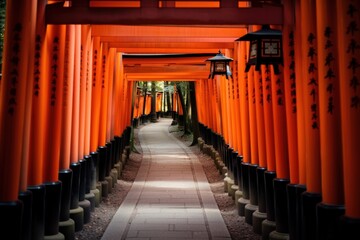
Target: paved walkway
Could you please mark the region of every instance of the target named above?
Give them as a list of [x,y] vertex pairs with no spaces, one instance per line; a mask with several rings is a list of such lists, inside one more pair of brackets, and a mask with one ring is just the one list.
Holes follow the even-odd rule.
[[130,239],[177,239],[181,240],[190,239],[231,239],[215,200],[202,167],[196,155],[186,146],[169,133],[168,129],[171,123],[171,119],[162,119],[157,123],[147,125],[140,129],[139,134],[140,143],[143,153],[143,159],[136,178],[131,189],[111,221],[101,240]]

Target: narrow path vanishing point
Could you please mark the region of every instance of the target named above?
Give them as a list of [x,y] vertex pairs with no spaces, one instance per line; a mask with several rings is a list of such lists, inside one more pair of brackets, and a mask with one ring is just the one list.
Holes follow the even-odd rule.
[[109,224],[101,240],[130,239],[182,239],[231,239],[230,235],[219,210],[202,167],[196,155],[185,145],[170,134],[168,130],[172,119],[161,119],[159,122],[145,126],[139,130],[139,139],[143,154],[143,159],[137,175],[131,189]]

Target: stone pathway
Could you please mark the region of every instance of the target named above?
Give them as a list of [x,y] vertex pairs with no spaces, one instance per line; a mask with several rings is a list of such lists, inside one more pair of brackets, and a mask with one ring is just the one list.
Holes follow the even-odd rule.
[[215,200],[202,167],[196,155],[186,146],[170,134],[168,130],[172,119],[162,119],[158,122],[150,124],[141,128],[139,132],[139,139],[143,154],[143,159],[136,178],[130,191],[109,224],[101,240],[129,239],[133,240],[177,239],[181,240],[190,239],[231,239]]

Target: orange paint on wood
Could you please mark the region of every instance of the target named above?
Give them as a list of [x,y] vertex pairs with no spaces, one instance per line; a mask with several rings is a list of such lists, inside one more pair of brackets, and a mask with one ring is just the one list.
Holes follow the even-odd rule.
[[253,72],[253,77],[255,93],[255,105],[253,105],[255,113],[256,128],[257,138],[256,136],[257,146],[257,150],[256,147],[256,143],[254,146],[254,151],[258,151],[257,155],[258,157],[257,158],[253,157],[252,156],[251,163],[253,164],[257,164],[261,166],[266,166],[266,146],[265,137],[264,114],[264,97],[263,93],[264,83],[262,80],[261,73],[262,72],[256,71]]
[[112,49],[109,50],[109,59],[107,63],[108,63],[106,74],[106,78],[108,79],[108,97],[107,118],[106,139],[107,142],[110,142],[113,138],[114,140],[114,112],[115,110],[113,106],[115,98],[114,97],[114,80],[115,82],[114,74],[115,60],[116,50],[112,48]]
[[87,64],[86,62],[85,84],[85,100],[86,104],[85,119],[84,152],[86,154],[90,154],[91,150],[91,135],[92,103],[92,89],[93,67],[93,40],[91,37],[91,28],[90,26],[86,36],[87,40],[87,46],[88,46],[86,54],[86,58]]
[[360,210],[359,201],[360,203],[359,172],[360,167],[359,154],[359,148],[360,124],[360,106],[359,108],[360,90],[358,87],[358,78],[360,74],[360,70],[358,65],[360,61],[360,50],[358,46],[360,37],[360,33],[357,27],[360,25],[360,1],[352,0],[341,1],[337,0],[336,3],[337,10],[336,12],[338,32],[337,36],[338,38],[339,69],[340,85],[341,121],[342,139],[344,184],[345,204],[345,216],[360,219]]
[[85,150],[85,141],[89,143],[89,139],[85,140],[85,136],[89,136],[89,128],[87,122],[86,114],[87,110],[87,94],[89,90],[89,83],[88,83],[90,67],[89,61],[90,61],[89,57],[90,49],[91,38],[90,33],[90,27],[86,25],[81,25],[81,46],[80,55],[81,59],[80,74],[80,87],[79,92],[80,90],[79,109],[79,121],[83,127],[79,127],[79,141],[78,145],[79,149],[79,154],[84,156],[90,153]]
[[283,33],[284,64],[283,73],[284,71],[284,89],[285,99],[286,115],[286,119],[288,142],[289,159],[290,181],[293,185],[299,183],[299,170],[298,147],[297,119],[297,103],[296,94],[297,90],[296,81],[296,72],[295,64],[300,65],[300,62],[296,62],[295,51],[295,37],[294,28],[291,26],[284,26]]
[[322,191],[322,201],[326,204],[333,204],[340,205],[344,204],[343,183],[341,135],[341,123],[340,119],[341,115],[340,106],[340,86],[339,71],[338,67],[339,59],[337,52],[337,18],[333,15],[337,10],[335,1],[316,0],[316,6],[318,49],[319,96],[320,132],[320,144]]
[[284,81],[283,74],[275,75],[271,70],[271,84],[273,100],[272,101],[273,108],[274,128],[274,140],[275,152],[276,168],[276,172],[277,178],[289,179],[290,175],[289,170],[288,145],[287,133],[286,118],[285,100],[284,91]]
[[37,22],[35,36],[35,43],[33,47],[34,51],[34,67],[30,76],[33,76],[33,79],[31,89],[32,96],[31,107],[31,121],[30,135],[29,148],[29,152],[27,160],[28,162],[27,184],[30,186],[39,185],[43,183],[43,178],[42,174],[45,142],[44,143],[45,130],[44,126],[46,125],[45,119],[46,107],[46,93],[47,89],[45,89],[46,85],[45,81],[46,63],[46,49],[45,32],[46,28],[41,22],[45,7],[46,1],[38,1],[37,14]]
[[263,95],[264,127],[265,133],[266,155],[266,159],[265,163],[260,161],[260,166],[266,167],[268,171],[276,171],[275,153],[274,138],[274,123],[273,116],[272,101],[274,100],[274,96],[272,95],[271,78],[270,66],[261,66],[261,70],[263,86]]
[[[236,121],[236,113],[235,92],[235,83],[233,78],[226,79],[225,77],[222,77],[222,81],[225,81],[227,84],[228,102],[227,107],[228,105],[228,111],[227,113],[229,121],[229,127],[228,131],[231,138],[232,143],[231,145],[234,150],[234,151],[238,152],[238,141],[237,137],[239,133],[237,132]],[[225,56],[229,57],[234,58],[232,53],[227,49],[225,51]]]
[[70,158],[70,162],[76,162],[84,157],[84,154],[79,149],[79,142],[80,120],[80,87],[81,77],[80,73],[81,69],[81,25],[75,25],[75,37],[74,64],[73,87],[73,111],[72,115],[71,138],[71,145]]
[[248,77],[248,93],[249,101],[248,99],[249,107],[248,105],[249,113],[249,118],[250,140],[250,146],[251,158],[247,160],[252,164],[258,163],[259,154],[258,147],[257,123],[256,116],[256,96],[255,83],[254,72],[254,68],[250,68],[249,72],[247,73]]
[[[117,136],[121,136],[122,133],[120,124],[121,112],[120,110],[119,112],[121,99],[122,93],[122,87],[123,81],[120,80],[123,78],[122,67],[122,57],[121,53],[116,53],[115,58],[115,72],[114,93],[114,102],[113,106],[114,110],[114,135]],[[143,112],[143,110],[144,98],[142,97],[140,98],[139,109],[139,115],[141,116]]]
[[301,0],[296,0],[295,5],[295,11],[297,22],[296,20],[294,35],[295,33],[295,66],[296,100],[296,111],[298,142],[298,148],[299,170],[299,184],[306,185],[306,155],[305,157],[306,149],[305,144],[306,140],[305,136],[305,117],[304,110],[305,112],[304,97],[304,89],[303,78],[303,63],[302,59],[306,57],[302,55],[304,45],[303,40],[302,33],[303,35],[301,17],[302,19],[300,4]]
[[250,140],[249,114],[249,101],[250,97],[249,94],[248,81],[249,81],[248,77],[248,73],[245,73],[245,65],[247,61],[247,51],[246,42],[239,42],[240,46],[239,53],[240,55],[237,68],[238,68],[239,80],[239,89],[240,111],[241,137],[242,144],[243,150],[243,162],[250,162],[251,157]]
[[33,35],[29,24],[29,20],[31,13],[30,9],[33,1],[12,1],[6,3],[6,22],[4,38],[3,66],[2,71],[2,78],[0,88],[0,130],[1,134],[0,139],[0,152],[2,155],[0,162],[0,201],[12,201],[17,200],[20,184],[20,175],[22,152],[22,140],[24,136],[25,107],[28,72],[28,63],[30,56],[33,41],[29,41],[28,37]]
[[74,74],[74,69],[75,35],[75,25],[67,25],[66,28],[65,53],[64,71],[63,82],[62,114],[61,135],[60,158],[60,169],[68,169],[70,166],[70,160],[71,138],[72,125],[73,103],[73,96]]
[[61,130],[63,94],[65,53],[65,49],[66,25],[48,25],[46,39],[48,48],[47,69],[47,79],[51,79],[47,83],[48,94],[46,100],[47,107],[46,126],[46,132],[45,141],[46,145],[45,149],[43,174],[44,182],[51,182],[58,181],[58,177],[60,158],[61,134]]
[[218,97],[219,99],[220,111],[218,115],[216,112],[216,116],[219,116],[220,120],[216,120],[221,124],[221,130],[220,132],[224,138],[226,143],[229,144],[229,147],[232,147],[231,135],[229,133],[229,121],[228,116],[227,114],[229,110],[227,109],[228,103],[228,97],[227,82],[221,80],[219,76],[217,76],[214,80],[216,83],[219,82],[220,88],[220,93]]
[[318,64],[316,55],[317,53],[317,37],[316,30],[315,5],[315,1],[309,0],[301,1],[301,32],[302,30],[301,41],[303,43],[302,56],[302,67],[303,77],[301,83],[303,84],[304,104],[304,115],[305,148],[306,174],[306,186],[308,192],[321,193],[321,178],[319,178],[321,173],[320,164],[320,138],[319,130],[320,126],[319,117],[318,84]]
[[234,45],[234,55],[233,53],[234,62],[230,63],[233,70],[233,80],[232,78],[234,88],[233,92],[234,100],[234,117],[235,137],[237,138],[236,143],[236,148],[237,150],[239,155],[243,155],[241,136],[240,112],[240,106],[239,85],[239,78],[237,66],[237,62],[239,61],[239,42],[235,42]]
[[105,146],[106,142],[106,138],[107,118],[108,94],[108,88],[109,82],[107,78],[108,64],[109,57],[109,52],[108,43],[103,43],[103,47],[102,52],[101,59],[100,86],[100,94],[101,96],[100,101],[100,105],[99,128],[99,133],[98,146]]
[[90,151],[96,151],[99,145],[99,126],[100,120],[101,98],[101,87],[102,81],[101,77],[102,71],[102,45],[99,37],[95,37],[93,41],[93,54],[92,75],[91,79],[92,87],[91,85],[92,90],[91,97],[91,120],[90,147]]

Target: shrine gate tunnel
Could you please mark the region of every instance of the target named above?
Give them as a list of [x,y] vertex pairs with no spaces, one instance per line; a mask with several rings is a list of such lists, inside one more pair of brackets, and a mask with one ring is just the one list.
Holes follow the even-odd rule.
[[[14,239],[42,239],[61,234],[62,223],[79,216],[76,211],[84,211],[84,219],[77,219],[75,228],[77,232],[90,218],[88,203],[98,204],[106,193],[105,186],[112,182],[120,165],[129,154],[132,128],[149,118],[151,104],[142,109],[144,101],[151,102],[152,95],[143,96],[137,89],[137,83],[144,81],[189,81],[194,84],[199,131],[199,145],[214,149],[224,164],[227,176],[224,182],[237,201],[239,213],[259,231],[265,239],[285,239],[278,236],[294,239],[354,239],[349,236],[358,236],[360,227],[360,163],[359,159],[360,113],[360,90],[359,85],[360,67],[360,1],[352,0],[227,1],[160,1],[156,0],[114,1],[75,0],[71,1],[13,0],[6,2],[6,17],[2,71],[0,86],[0,225],[1,233]],[[237,39],[247,34],[259,30],[263,24],[282,32],[281,43],[256,46]],[[209,59],[220,51],[232,60],[230,66],[232,78],[219,75],[209,79]],[[265,56],[274,53],[283,55],[282,62],[274,67]],[[176,90],[173,95],[174,115],[183,115]],[[256,64],[245,71],[249,58]],[[161,104],[162,94],[158,92],[157,101]],[[268,51],[256,51],[269,46]],[[162,112],[160,104],[156,111]]]

